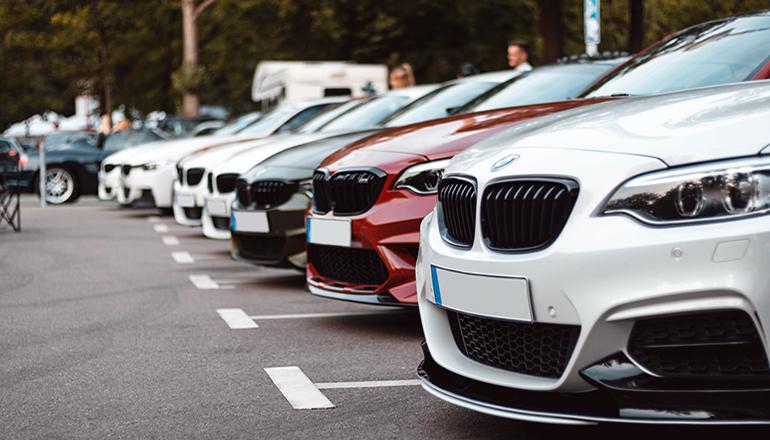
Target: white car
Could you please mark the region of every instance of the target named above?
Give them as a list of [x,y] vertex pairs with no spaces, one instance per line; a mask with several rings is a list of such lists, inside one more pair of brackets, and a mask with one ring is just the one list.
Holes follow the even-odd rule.
[[439,86],[434,84],[417,86],[396,90],[353,104],[340,114],[335,114],[320,121],[312,120],[299,134],[291,135],[267,144],[260,144],[249,150],[235,155],[211,170],[210,174],[211,186],[201,185],[200,188],[205,196],[201,218],[204,236],[215,239],[230,239],[230,206],[235,199],[235,178],[271,156],[289,148],[348,132],[361,131],[372,128],[394,113],[436,90]]
[[175,165],[182,158],[201,149],[211,149],[231,144],[252,141],[270,136],[277,133],[290,132],[329,107],[345,101],[345,97],[330,97],[298,104],[289,104],[280,106],[233,136],[206,136],[169,141],[164,144],[163,148],[143,149],[139,154],[135,154],[125,160],[121,166],[121,180],[117,197],[118,202],[123,205],[147,205],[165,209],[172,207],[172,198],[173,184],[176,173]]
[[439,186],[437,207],[421,224],[417,277],[418,301],[426,343],[419,373],[425,390],[447,402],[480,412],[513,419],[564,424],[588,424],[606,421],[667,424],[770,423],[768,343],[770,336],[770,140],[770,81],[759,81],[605,102],[525,122],[458,155],[449,165]]

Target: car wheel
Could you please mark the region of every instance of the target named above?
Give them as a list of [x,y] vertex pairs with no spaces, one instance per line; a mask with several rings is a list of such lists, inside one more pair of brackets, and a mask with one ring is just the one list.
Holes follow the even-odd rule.
[[55,205],[72,202],[78,198],[79,194],[78,182],[70,170],[60,167],[53,167],[46,170],[46,202]]

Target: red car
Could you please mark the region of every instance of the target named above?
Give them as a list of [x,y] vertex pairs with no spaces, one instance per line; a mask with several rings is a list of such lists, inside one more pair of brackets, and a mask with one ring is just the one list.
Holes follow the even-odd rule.
[[581,95],[583,99],[476,113],[384,131],[355,143],[327,158],[313,176],[313,203],[307,218],[308,257],[307,280],[311,293],[329,298],[384,305],[412,305],[416,303],[414,268],[418,253],[419,223],[435,206],[437,185],[447,161],[457,153],[525,119],[590,104],[613,97],[657,93],[716,84],[767,78],[770,74],[770,46],[758,43],[770,39],[770,14],[760,13],[723,19],[694,26],[669,37],[628,61],[597,82]]

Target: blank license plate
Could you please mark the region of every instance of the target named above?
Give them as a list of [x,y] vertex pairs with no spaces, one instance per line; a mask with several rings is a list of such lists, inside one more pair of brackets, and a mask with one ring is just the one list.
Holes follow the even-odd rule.
[[182,207],[188,208],[191,207],[195,207],[195,199],[193,195],[185,194],[177,194],[176,197],[177,204]]
[[232,224],[231,226],[233,231],[246,232],[266,233],[270,231],[267,213],[263,211],[247,212],[236,212],[234,211],[232,215]]
[[456,311],[490,317],[531,322],[533,322],[528,279],[519,277],[503,277],[472,274],[448,270],[431,265],[431,274],[435,303]]
[[208,211],[210,215],[215,216],[227,216],[228,213],[227,210],[226,202],[222,200],[206,200],[206,206]]
[[307,222],[307,240],[311,243],[347,247],[351,247],[351,222],[347,219],[332,219],[308,217]]

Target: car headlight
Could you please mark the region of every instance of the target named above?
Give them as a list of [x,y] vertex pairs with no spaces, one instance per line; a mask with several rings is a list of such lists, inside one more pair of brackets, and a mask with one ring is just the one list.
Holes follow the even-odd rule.
[[312,178],[304,181],[299,182],[298,185],[298,192],[305,194],[308,198],[312,199],[313,191],[313,182]]
[[438,184],[450,159],[445,159],[418,164],[407,168],[401,175],[393,186],[398,189],[407,189],[417,194],[424,195],[435,194],[437,191]]
[[651,173],[634,178],[628,181],[617,190],[602,209],[602,214],[627,214],[647,223],[659,225],[673,225],[722,220],[731,220],[770,212],[770,158],[757,158],[726,161],[703,165],[683,167],[679,169]]
[[141,165],[141,168],[145,171],[154,171],[160,168],[168,166],[173,165],[173,162],[165,161],[158,161],[156,162],[151,162]]

